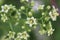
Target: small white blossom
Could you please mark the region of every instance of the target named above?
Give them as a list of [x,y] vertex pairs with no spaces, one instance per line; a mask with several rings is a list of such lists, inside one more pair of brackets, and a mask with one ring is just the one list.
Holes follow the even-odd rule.
[[48,23],[49,29],[47,30],[48,36],[49,36],[53,34],[53,31],[56,29],[52,29],[52,25],[50,21],[49,20],[49,25]]
[[9,31],[9,35],[8,33],[9,38],[14,38],[15,34],[15,32]]
[[28,37],[30,37],[26,31],[25,31],[23,32],[22,33],[22,37],[21,35],[22,38],[27,40]]
[[48,36],[52,35],[54,30],[54,28],[53,30],[52,28],[48,30]]
[[17,34],[17,38],[23,39],[27,40],[27,39],[29,36],[25,30],[24,32],[20,33]]
[[53,10],[49,12],[49,14],[52,20],[55,21],[56,21],[57,16],[59,16],[59,13],[57,11],[59,10],[57,9],[53,6]]
[[5,14],[1,14],[1,20],[4,22],[6,22],[8,19],[6,15]]
[[15,10],[16,9],[15,6],[4,4],[6,5],[1,6],[1,12],[8,13],[9,10],[11,9]]
[[29,18],[27,18],[26,24],[30,24],[29,25],[31,28],[32,26],[37,24],[36,19],[33,17]]
[[17,33],[17,38],[20,38],[21,40],[22,36],[21,38],[22,34],[23,33],[18,32],[20,33]]
[[2,9],[1,12],[3,12],[7,13],[10,8],[8,5],[1,6]]
[[50,12],[49,14],[52,20],[55,21],[56,21],[56,19],[59,14],[56,12],[52,12],[54,13]]

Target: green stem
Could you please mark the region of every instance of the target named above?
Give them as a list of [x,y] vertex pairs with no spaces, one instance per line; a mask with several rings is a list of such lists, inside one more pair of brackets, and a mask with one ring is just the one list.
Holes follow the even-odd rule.
[[9,23],[10,28],[13,32],[13,28],[11,23]]

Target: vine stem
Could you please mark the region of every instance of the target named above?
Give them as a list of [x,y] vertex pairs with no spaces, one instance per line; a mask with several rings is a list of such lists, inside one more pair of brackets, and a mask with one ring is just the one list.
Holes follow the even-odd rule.
[[11,23],[9,23],[10,28],[13,32],[13,28]]

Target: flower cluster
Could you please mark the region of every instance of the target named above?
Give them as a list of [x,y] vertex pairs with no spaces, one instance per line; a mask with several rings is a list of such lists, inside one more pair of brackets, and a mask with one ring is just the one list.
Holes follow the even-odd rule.
[[49,22],[48,24],[49,28],[47,30],[48,36],[52,35],[54,30],[56,29],[52,29],[52,25],[50,21]]
[[[12,40],[12,39],[15,40],[24,40],[22,39],[26,40],[30,37],[28,33],[26,31],[20,32],[16,34],[15,32],[9,31],[8,36],[7,34],[8,38],[5,39]],[[18,36],[15,36],[16,35]]]
[[14,38],[15,34],[15,32],[9,31],[9,34],[6,36],[9,36],[9,39]]
[[1,20],[4,22],[8,20],[8,18],[5,14],[1,14]]
[[[20,0],[20,2],[21,2],[23,6],[22,6],[18,9],[14,6],[13,5],[9,5],[5,4],[4,6],[1,6],[0,14],[1,18],[1,21],[6,22],[8,23],[12,31],[10,31],[9,32],[8,37],[9,35],[9,40],[11,39],[12,40],[26,40],[30,37],[27,32],[30,31],[28,32],[33,31],[30,29],[35,28],[37,27],[37,24],[40,28],[39,32],[41,35],[46,34],[48,34],[48,36],[52,35],[54,30],[52,26],[52,24],[51,20],[54,21],[56,21],[57,17],[58,15],[59,17],[58,11],[57,13],[58,9],[57,10],[54,6],[50,5],[38,5],[40,6],[36,9],[38,9],[36,13],[32,8],[34,6],[34,2],[32,0],[29,4],[29,0]],[[19,33],[11,32],[14,31],[16,31],[19,30]],[[15,29],[15,27],[14,27],[15,25],[17,30],[13,30]],[[13,29],[13,28],[14,28],[14,29]]]
[[57,13],[58,9],[55,9],[54,5],[52,11],[49,12],[50,18],[54,21],[56,21],[57,16],[59,16],[58,11]]
[[[46,6],[44,5],[40,5],[38,9],[39,12],[41,12],[40,15],[41,15],[40,22],[41,20],[40,25],[40,31],[39,32],[42,36],[42,34],[46,34],[47,32],[48,36],[49,36],[53,34],[54,28],[53,30],[52,25],[51,18],[52,20],[52,21],[56,21],[57,17],[58,15],[59,17],[58,9],[55,8],[55,6],[49,6],[51,5]],[[41,10],[41,8],[42,8],[42,9]],[[44,9],[45,9],[45,10],[44,11]]]
[[16,19],[15,23],[16,21],[16,25],[17,23],[21,17],[20,14],[20,12],[14,7],[16,6],[10,5],[4,4],[6,5],[1,6],[0,15],[1,15],[1,19],[3,22],[10,21],[12,19]]
[[21,33],[20,32],[17,34],[17,38],[15,39],[19,38],[22,39],[27,40],[28,37],[29,39],[29,36],[27,32],[25,31]]
[[27,18],[26,24],[29,24],[30,27],[34,26],[32,25],[37,25],[36,19],[33,17],[29,18]]
[[15,9],[15,6],[5,4],[4,6],[1,6],[2,10],[1,8],[1,12],[8,13],[9,10],[11,9]]

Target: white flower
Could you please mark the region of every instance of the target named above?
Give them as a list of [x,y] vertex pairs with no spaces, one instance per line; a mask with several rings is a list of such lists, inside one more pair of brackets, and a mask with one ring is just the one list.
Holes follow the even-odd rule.
[[20,38],[21,40],[22,36],[21,38],[22,34],[23,33],[18,32],[20,33],[17,33],[17,38]]
[[57,9],[53,6],[53,10],[49,12],[49,14],[52,20],[55,21],[56,21],[57,16],[59,16],[59,13],[57,11],[59,10]]
[[56,29],[52,29],[52,25],[50,21],[49,20],[49,25],[48,23],[49,29],[47,30],[48,36],[49,36],[53,34],[53,31]]
[[56,12],[52,12],[54,13],[50,12],[49,14],[51,19],[54,21],[56,21],[56,19],[59,14]]
[[2,9],[1,12],[3,12],[7,13],[10,8],[8,5],[1,6]]
[[54,30],[54,28],[53,30],[52,28],[48,30],[48,36],[52,35]]
[[33,17],[29,18],[27,18],[26,24],[30,24],[29,25],[31,28],[32,26],[37,24],[36,19]]
[[26,31],[25,31],[23,32],[22,33],[22,37],[21,35],[22,38],[27,40],[28,37],[30,37]]
[[6,22],[8,19],[6,15],[5,14],[1,14],[1,20],[4,22]]
[[9,31],[9,35],[8,33],[9,38],[14,38],[15,34],[15,32]]
[[20,33],[17,34],[17,38],[24,39],[26,39],[27,40],[27,39],[29,36],[25,30],[24,32]]
[[4,4],[6,5],[1,6],[1,12],[9,13],[7,12],[11,9],[15,10],[16,9],[15,6]]

